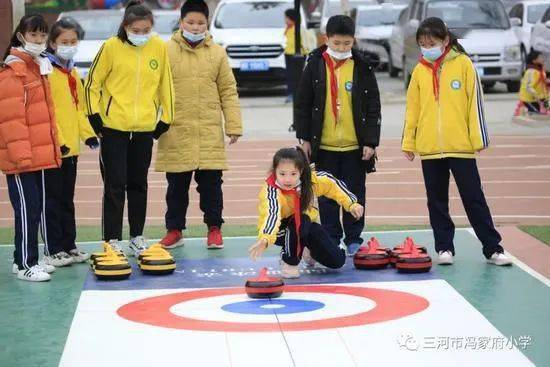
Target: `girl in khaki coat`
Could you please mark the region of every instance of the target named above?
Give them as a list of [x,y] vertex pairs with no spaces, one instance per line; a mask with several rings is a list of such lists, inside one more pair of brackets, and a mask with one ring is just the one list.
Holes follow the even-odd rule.
[[157,171],[166,172],[168,184],[166,199],[167,203],[166,222],[167,233],[160,243],[166,248],[173,248],[183,244],[182,230],[186,228],[186,214],[189,202],[189,188],[193,174],[198,186],[197,190],[200,195],[200,207],[204,214],[204,222],[208,227],[207,248],[212,249],[223,248],[223,241],[221,233],[223,201],[222,188],[222,171],[227,169],[224,139],[224,134],[230,138],[229,144],[235,143],[242,134],[242,122],[235,80],[224,49],[213,42],[212,38],[207,32],[208,8],[204,0],[187,0],[181,8],[180,30],[176,32],[168,43],[168,54],[174,81],[175,95],[175,116],[170,130],[159,139],[156,166]]

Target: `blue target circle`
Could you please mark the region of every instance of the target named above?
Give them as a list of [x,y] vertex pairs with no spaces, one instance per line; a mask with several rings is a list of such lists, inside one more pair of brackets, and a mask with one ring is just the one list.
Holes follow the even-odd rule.
[[228,312],[243,314],[264,315],[301,313],[314,311],[323,308],[325,304],[317,301],[294,299],[279,299],[281,300],[273,299],[266,299],[264,300],[254,300],[232,303],[222,306],[221,309]]

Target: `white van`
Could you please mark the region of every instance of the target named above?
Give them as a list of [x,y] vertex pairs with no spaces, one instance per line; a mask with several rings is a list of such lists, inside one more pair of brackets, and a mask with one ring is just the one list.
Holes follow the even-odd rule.
[[413,69],[418,61],[420,53],[416,40],[416,32],[421,21],[429,17],[438,17],[444,20],[448,27],[459,39],[459,43],[463,46],[475,65],[483,85],[490,88],[497,82],[506,83],[509,92],[519,92],[523,63],[519,40],[510,25],[510,21],[500,0],[412,0],[410,6],[409,19],[405,26],[403,65],[403,74],[405,86],[407,86]]
[[[295,6],[293,0],[222,0],[218,5],[213,15],[211,24],[209,29],[214,41],[225,48],[232,68],[239,84],[264,83],[282,83],[286,80],[285,71],[284,45],[285,40],[284,35],[285,28],[284,17],[284,11]],[[313,41],[309,31],[305,32],[305,16],[302,10],[302,43],[310,50],[316,46],[314,36]]]

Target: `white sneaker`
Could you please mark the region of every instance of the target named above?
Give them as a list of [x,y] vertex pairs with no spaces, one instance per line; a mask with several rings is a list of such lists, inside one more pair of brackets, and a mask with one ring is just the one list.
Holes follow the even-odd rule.
[[73,262],[76,263],[82,263],[86,261],[90,258],[91,255],[88,253],[80,251],[77,249],[73,249],[69,251],[69,255],[73,258]]
[[113,240],[109,240],[108,242],[112,249],[117,252],[123,253],[122,247],[120,241],[115,239]]
[[62,267],[67,266],[72,264],[74,260],[73,261],[72,257],[65,252],[61,252],[48,256],[44,256],[42,260],[43,264],[50,265],[56,267]]
[[136,258],[144,251],[148,248],[148,244],[146,240],[143,236],[137,236],[135,237],[130,239],[129,246],[130,250],[132,250],[133,254]]
[[307,267],[314,267],[316,264],[317,263],[315,259],[312,258],[309,248],[305,247],[302,253],[302,261],[304,261]]
[[12,266],[12,274],[18,274],[19,270],[18,266],[16,265],[18,264],[13,263]]
[[452,252],[450,251],[440,251],[438,254],[438,264],[441,265],[452,265],[454,261],[453,258]]
[[[50,265],[44,264],[42,260],[39,260],[38,262],[38,266],[44,269],[44,271],[48,273],[52,273],[54,272],[56,268],[54,266]],[[12,273],[14,274],[18,274],[19,270],[18,266],[14,263],[12,266]]]
[[503,253],[499,253],[497,252],[492,255],[490,259],[487,259],[487,262],[498,266],[503,266],[510,265],[512,264],[512,260]]
[[281,260],[281,274],[282,278],[288,279],[292,279],[299,278],[300,276],[299,266],[297,264],[296,266],[290,265]]
[[19,279],[28,281],[37,282],[50,281],[51,277],[40,265],[36,265],[28,269],[19,270],[17,276]]

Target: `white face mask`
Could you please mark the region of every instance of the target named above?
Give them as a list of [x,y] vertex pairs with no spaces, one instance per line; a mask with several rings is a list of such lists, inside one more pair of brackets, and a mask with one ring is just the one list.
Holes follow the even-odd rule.
[[72,60],[78,50],[78,45],[72,46],[59,45],[56,51],[56,55],[60,58],[64,60]]
[[28,53],[34,57],[37,57],[46,50],[47,46],[46,47],[46,43],[36,44],[38,43],[33,43],[26,41],[22,34],[18,33],[17,37],[19,40],[23,45],[23,49]]
[[129,32],[127,32],[128,40],[134,45],[138,47],[142,46],[148,42],[152,35],[151,33],[140,35]]
[[202,41],[205,37],[206,36],[206,32],[198,34],[196,34],[189,32],[185,30],[182,30],[183,37],[187,39],[188,41],[193,42],[198,42]]
[[329,47],[328,47],[326,51],[330,56],[338,60],[342,60],[353,57],[352,56],[352,54],[351,50],[346,52],[341,52],[333,50]]

